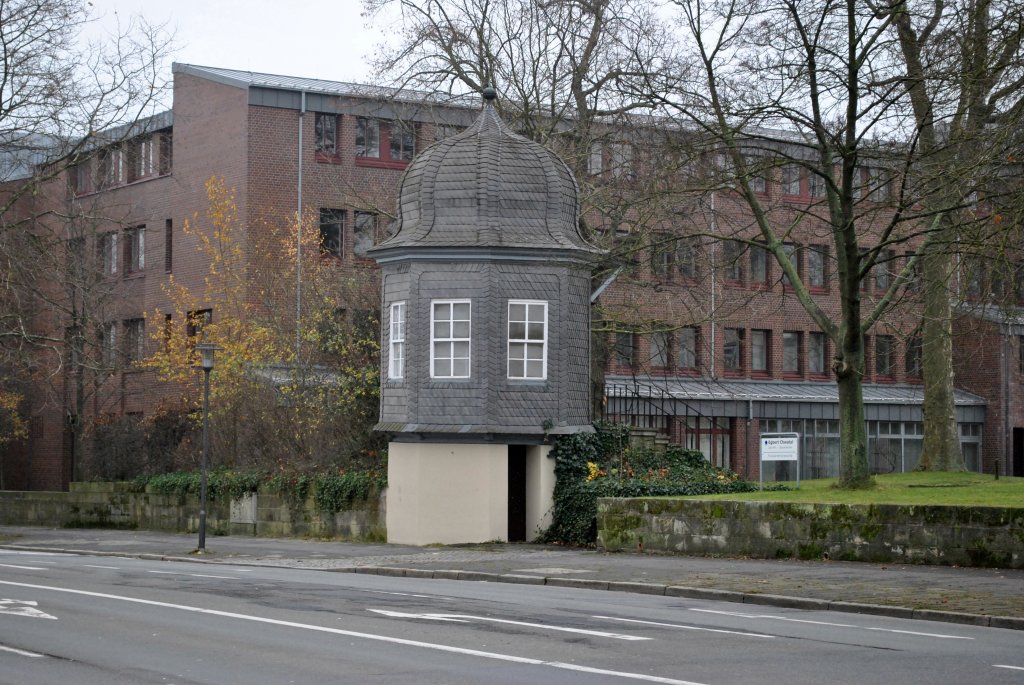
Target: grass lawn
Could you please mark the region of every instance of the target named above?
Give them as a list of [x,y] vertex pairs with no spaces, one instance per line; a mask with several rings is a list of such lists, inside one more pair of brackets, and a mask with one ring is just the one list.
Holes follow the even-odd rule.
[[875,475],[875,488],[860,490],[841,490],[834,487],[835,479],[802,480],[798,491],[793,482],[785,484],[794,489],[787,491],[771,491],[695,497],[694,499],[762,500],[815,503],[932,505],[1013,507],[1024,508],[1024,477],[1002,477],[997,481],[993,476],[974,473],[953,473],[909,472],[911,473]]

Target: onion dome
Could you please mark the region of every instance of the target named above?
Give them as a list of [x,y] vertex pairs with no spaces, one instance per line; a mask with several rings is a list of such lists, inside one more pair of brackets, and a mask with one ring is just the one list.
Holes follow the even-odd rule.
[[402,179],[399,195],[399,227],[395,235],[372,250],[378,259],[406,252],[406,248],[521,248],[593,253],[602,252],[581,236],[579,225],[578,187],[571,171],[560,158],[544,146],[511,131],[494,109],[496,94],[493,88],[486,88],[481,114],[467,130],[438,142],[426,149],[411,162]]

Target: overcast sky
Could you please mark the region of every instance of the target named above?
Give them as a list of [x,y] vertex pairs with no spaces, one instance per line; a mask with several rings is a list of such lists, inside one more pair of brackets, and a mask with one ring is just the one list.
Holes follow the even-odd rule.
[[90,31],[114,31],[119,19],[124,26],[132,15],[142,15],[151,23],[166,23],[174,31],[179,49],[174,56],[174,61],[200,65],[331,80],[368,82],[370,76],[366,58],[381,39],[380,31],[366,29],[359,0],[172,0],[168,3],[149,0],[89,0],[97,21]]

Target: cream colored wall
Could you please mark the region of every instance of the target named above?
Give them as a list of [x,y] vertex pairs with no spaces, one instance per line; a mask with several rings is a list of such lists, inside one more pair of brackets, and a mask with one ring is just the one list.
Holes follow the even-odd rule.
[[533,540],[551,524],[552,512],[554,503],[553,494],[555,482],[555,460],[550,455],[552,447],[548,445],[536,445],[527,447],[526,462],[526,532],[527,540]]
[[388,455],[387,538],[389,543],[421,545],[436,543],[448,544],[481,542],[508,539],[508,445],[398,443],[391,442]]

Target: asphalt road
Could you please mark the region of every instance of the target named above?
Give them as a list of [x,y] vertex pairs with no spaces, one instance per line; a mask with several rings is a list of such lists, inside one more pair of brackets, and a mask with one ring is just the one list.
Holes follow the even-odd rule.
[[550,587],[327,573],[297,569],[183,563],[0,550],[0,685],[234,684],[393,683],[479,684],[672,683],[735,684],[872,683],[1024,683],[1024,631],[819,611],[815,612],[686,599]]

